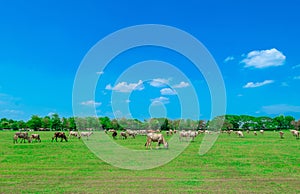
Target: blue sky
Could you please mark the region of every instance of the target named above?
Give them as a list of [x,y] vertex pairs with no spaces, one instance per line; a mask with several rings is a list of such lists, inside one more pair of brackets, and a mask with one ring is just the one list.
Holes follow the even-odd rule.
[[[225,84],[227,100],[227,114],[247,114],[255,116],[265,115],[273,117],[281,114],[291,115],[300,120],[300,54],[300,25],[300,5],[296,0],[276,1],[233,1],[134,1],[56,1],[15,1],[0,1],[0,117],[28,120],[33,113],[43,116],[56,112],[65,117],[72,116],[72,93],[75,76],[83,58],[97,42],[113,32],[129,26],[145,24],[161,24],[175,27],[187,32],[202,42],[214,58],[222,74]],[[106,69],[97,73],[100,77],[95,93],[95,98],[82,101],[81,106],[95,106],[99,116],[129,116],[144,119],[157,116],[167,116],[171,118],[179,118],[181,114],[179,93],[195,88],[200,106],[200,119],[210,119],[211,101],[210,91],[205,79],[186,58],[167,49],[149,46],[129,50],[119,55],[107,65]],[[188,79],[161,73],[169,70],[159,70],[159,65],[152,63],[158,73],[147,80],[138,80],[139,76],[119,79],[132,65],[146,60],[164,61],[179,69]],[[194,119],[195,115],[192,105],[197,108],[197,104],[192,104],[189,117]],[[130,114],[117,108],[129,106]],[[111,99],[112,93],[118,96],[117,100]]]

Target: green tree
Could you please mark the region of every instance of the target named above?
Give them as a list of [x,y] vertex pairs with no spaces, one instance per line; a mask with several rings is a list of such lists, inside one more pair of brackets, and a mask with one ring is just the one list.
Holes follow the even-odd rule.
[[26,126],[26,122],[25,122],[22,120],[18,121],[17,122],[18,128],[20,129],[24,129],[28,126]]
[[69,125],[69,129],[72,130],[77,130],[75,119],[74,117],[69,117],[71,118],[68,118]]
[[111,122],[109,118],[110,117],[100,117],[99,120],[101,125],[103,129],[107,129],[112,128]]
[[169,126],[169,122],[167,118],[165,118],[164,123],[161,125],[160,130],[164,131],[168,131],[170,128]]
[[54,131],[61,130],[61,128],[62,124],[58,114],[56,113],[52,115],[51,118],[51,129],[52,129],[56,130]]
[[123,130],[122,126],[120,125],[119,124],[117,119],[113,119],[111,122],[112,128],[116,130]]
[[42,123],[42,119],[37,115],[32,115],[31,119],[27,122],[27,126],[31,129],[35,130],[35,131],[39,129],[40,127],[41,129]]
[[51,118],[49,116],[45,116],[42,120],[42,128],[48,129],[47,128],[49,129],[51,126]]
[[16,130],[20,129],[19,128],[18,121],[14,121],[14,122],[10,124],[11,128],[11,129]]
[[62,129],[65,130],[69,130],[70,128],[70,124],[68,119],[64,117],[62,119]]

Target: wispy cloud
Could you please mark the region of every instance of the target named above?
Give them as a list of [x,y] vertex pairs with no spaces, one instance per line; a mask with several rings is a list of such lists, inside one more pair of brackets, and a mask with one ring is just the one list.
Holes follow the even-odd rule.
[[170,88],[164,88],[160,90],[162,96],[163,95],[175,95],[178,93],[176,91]]
[[173,88],[184,88],[189,86],[189,83],[183,81],[181,82],[180,83],[173,86]]
[[226,63],[230,61],[233,61],[235,58],[233,56],[229,56],[223,61]]
[[169,98],[165,97],[160,97],[152,99],[151,100],[151,101],[153,105],[168,104],[169,102]]
[[264,106],[262,108],[262,112],[264,112],[268,114],[275,114],[292,113],[300,113],[300,106],[295,106],[284,104],[278,104],[274,105]]
[[286,59],[286,57],[283,53],[279,51],[275,48],[271,48],[273,49],[265,50],[258,50],[252,51],[247,54],[246,58],[241,61],[241,63],[245,63],[245,67],[263,68],[275,66],[279,66],[283,65]]
[[119,83],[113,87],[109,84],[107,85],[105,89],[109,90],[113,90],[118,92],[129,93],[133,91],[134,90],[143,90],[144,88],[144,86],[142,80],[140,80],[136,83],[132,83],[122,82]]
[[300,68],[300,64],[296,65],[291,68],[294,69]]
[[150,81],[150,85],[154,87],[163,87],[169,84],[170,79],[158,78],[156,78]]
[[1,111],[2,114],[6,114],[10,116],[13,115],[25,114],[24,113],[24,112],[20,110],[8,109],[3,109],[5,110],[1,110]]
[[103,103],[99,102],[95,102],[94,100],[89,100],[87,101],[81,102],[81,105],[88,106],[96,106],[96,107],[101,105]]
[[0,105],[13,106],[19,105],[19,104],[21,100],[21,98],[19,98],[12,96],[8,94],[2,93],[0,93]]
[[283,87],[288,87],[290,85],[286,82],[282,82],[281,85]]
[[257,83],[252,82],[248,82],[247,84],[242,87],[244,88],[253,88],[260,87],[265,85],[270,84],[274,82],[274,80],[266,80],[262,82],[255,82]]
[[99,71],[95,73],[99,75],[105,74],[104,73],[103,71]]
[[300,76],[294,76],[293,79],[296,80],[300,80]]

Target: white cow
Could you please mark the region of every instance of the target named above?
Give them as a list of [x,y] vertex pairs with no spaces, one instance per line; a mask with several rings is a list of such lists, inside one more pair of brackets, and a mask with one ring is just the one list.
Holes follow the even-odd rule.
[[151,143],[152,142],[158,142],[157,147],[157,148],[161,145],[159,144],[163,144],[164,146],[164,148],[168,148],[168,144],[162,134],[150,133],[148,133],[147,136],[147,140],[145,144],[146,148],[151,148],[152,150]]
[[264,130],[260,130],[260,133],[263,134],[264,134]]
[[73,136],[78,138],[79,140],[80,138],[80,137],[79,133],[74,131],[70,131],[69,133],[69,137]]
[[189,135],[192,139],[193,142],[194,140],[194,139],[198,134],[198,132],[196,131],[189,131],[190,134]]
[[237,131],[238,136],[240,137],[244,137],[243,132],[241,131]]
[[189,135],[190,134],[186,131],[180,131],[179,135],[179,139],[181,142],[183,138],[185,138],[187,142]]
[[81,132],[80,135],[82,137],[86,136],[88,141],[89,136],[90,136],[94,133],[92,131],[90,132]]

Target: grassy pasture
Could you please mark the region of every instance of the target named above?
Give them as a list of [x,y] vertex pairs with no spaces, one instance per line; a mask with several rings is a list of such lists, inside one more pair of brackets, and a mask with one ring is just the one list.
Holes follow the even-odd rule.
[[[30,144],[14,144],[12,139],[14,132],[8,132],[0,131],[0,193],[56,193],[60,192],[71,193],[201,193],[205,192],[214,193],[300,193],[300,140],[296,140],[287,130],[284,139],[280,139],[278,133],[268,132],[262,135],[245,134],[245,138],[239,138],[234,134],[221,134],[211,150],[203,156],[198,155],[199,148],[203,135],[198,136],[183,153],[166,165],[150,170],[135,171],[116,168],[98,159],[84,144],[82,140],[72,138],[67,142],[51,142],[52,132],[40,132],[42,143],[34,142]],[[120,144],[135,149],[144,149],[145,137],[139,136],[135,139],[129,138],[125,140],[120,139],[114,140]]]

